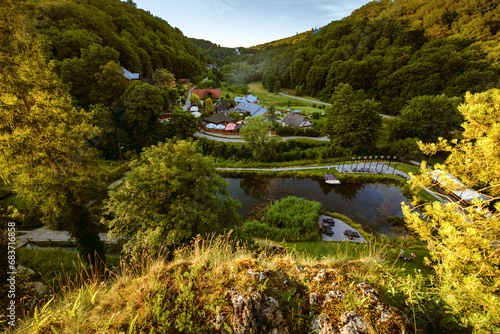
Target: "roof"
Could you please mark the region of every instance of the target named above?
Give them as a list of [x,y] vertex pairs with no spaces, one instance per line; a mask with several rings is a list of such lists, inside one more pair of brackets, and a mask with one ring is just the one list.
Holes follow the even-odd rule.
[[298,114],[292,113],[290,113],[283,119],[282,123],[284,123],[288,125],[288,126],[297,127],[302,127],[311,126],[311,124],[309,120],[304,116]]
[[123,75],[129,80],[135,80],[139,79],[139,73],[133,73],[122,67],[123,71],[124,71]]
[[221,89],[196,89],[191,92],[195,94],[202,100],[204,100],[210,93],[216,99],[220,99],[222,95]]
[[244,113],[249,112],[252,117],[255,116],[263,115],[268,111],[267,108],[258,105],[253,103],[240,103],[235,108],[235,110]]
[[235,119],[222,113],[217,113],[213,115],[202,119],[208,123],[213,123],[218,124],[226,122],[228,123],[236,121],[235,120]]
[[240,103],[258,103],[258,97],[254,96],[251,94],[240,97],[236,97],[234,100],[235,102]]
[[458,179],[452,175],[441,170],[437,169],[429,172],[429,173],[433,179],[440,183],[441,187],[452,192],[457,197],[467,201],[471,201],[474,199],[479,199],[487,201],[491,199],[487,195],[482,194],[475,190],[468,188]]

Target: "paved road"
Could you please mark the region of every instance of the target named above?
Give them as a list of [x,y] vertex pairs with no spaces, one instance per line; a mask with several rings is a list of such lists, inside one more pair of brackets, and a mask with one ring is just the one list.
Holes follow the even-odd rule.
[[[74,241],[74,240],[68,231],[57,231],[51,230],[46,227],[41,228],[29,231],[17,231],[20,232],[25,232],[25,234],[18,236],[17,240],[19,243],[18,247],[22,247],[30,241],[43,241],[66,242]],[[99,236],[102,241],[106,243],[116,243],[116,241],[112,241],[107,238],[107,233],[99,233]]]
[[[240,136],[226,136],[217,134],[217,135],[210,134],[210,135],[203,133],[197,132],[193,135],[196,137],[202,138],[201,137],[217,141],[228,142],[242,142],[246,141],[244,139],[239,137]],[[281,137],[282,140],[299,139],[303,138],[320,141],[328,141],[330,140],[326,137],[306,137],[296,136],[293,136],[289,137]]]
[[185,106],[183,108],[184,111],[188,111],[191,105],[190,97],[191,97],[192,90],[196,88],[197,87],[196,85],[192,87],[189,92],[187,97]]
[[324,102],[313,100],[307,99],[299,97],[286,94],[280,92],[279,95],[285,96],[286,97],[300,100],[313,103],[329,106],[332,104]]

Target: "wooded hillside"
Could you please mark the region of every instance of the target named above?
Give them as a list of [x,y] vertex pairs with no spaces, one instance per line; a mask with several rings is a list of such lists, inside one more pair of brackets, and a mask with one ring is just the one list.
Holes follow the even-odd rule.
[[141,78],[151,78],[154,70],[162,68],[168,69],[178,78],[190,78],[201,74],[203,68],[201,64],[205,59],[200,50],[191,43],[178,28],[173,28],[165,21],[135,7],[133,3],[122,2],[118,0],[73,0],[67,1],[55,0],[50,2],[26,1],[27,8],[34,20],[36,32],[50,43],[51,58],[56,59],[56,70],[66,84],[72,87],[71,93],[83,107],[94,101],[88,98],[96,81],[95,74],[101,72],[101,67],[113,60],[131,72],[140,73]]
[[464,95],[467,91],[480,92],[496,86],[500,78],[499,60],[500,56],[499,36],[500,22],[500,11],[498,3],[484,0],[464,1],[439,0],[433,1],[410,0],[406,1],[388,1],[372,2],[355,11],[351,16],[339,21],[334,21],[298,45],[266,48],[268,59],[266,64],[279,79],[282,87],[296,89],[298,94],[314,95],[328,102],[338,83],[348,83],[355,89],[364,89],[369,97],[381,101],[383,112],[397,114],[408,100],[416,96],[445,94],[450,97]]

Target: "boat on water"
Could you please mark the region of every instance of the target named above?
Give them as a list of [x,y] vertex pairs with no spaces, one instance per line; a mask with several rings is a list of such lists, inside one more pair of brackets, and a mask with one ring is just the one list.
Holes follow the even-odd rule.
[[341,184],[341,183],[334,174],[323,174],[325,179],[325,182],[328,184],[337,185]]

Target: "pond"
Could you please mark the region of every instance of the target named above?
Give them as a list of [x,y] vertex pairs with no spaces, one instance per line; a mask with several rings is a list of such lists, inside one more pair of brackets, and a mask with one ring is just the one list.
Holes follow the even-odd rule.
[[390,216],[398,216],[402,217],[401,202],[409,203],[399,187],[378,183],[374,184],[344,183],[340,185],[328,185],[323,181],[307,179],[281,178],[274,178],[255,176],[242,178],[226,178],[229,184],[228,190],[232,198],[240,201],[243,205],[238,211],[246,219],[257,219],[270,202],[289,196],[301,197],[322,203],[324,211],[335,212],[345,215],[355,222],[360,224],[367,232],[375,232],[391,236],[404,235],[404,230],[385,223],[385,219]]

